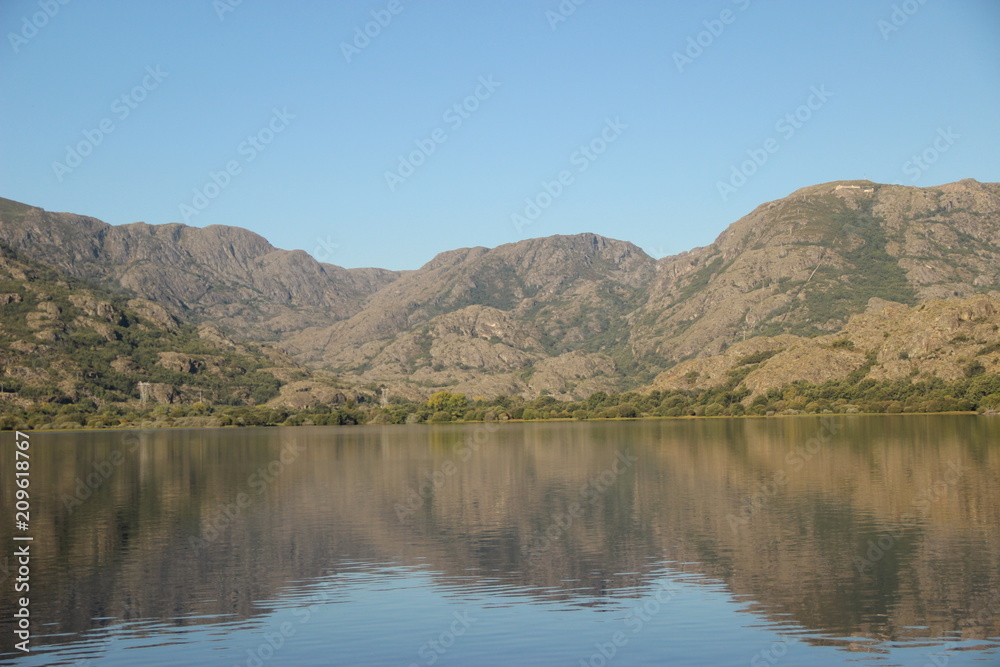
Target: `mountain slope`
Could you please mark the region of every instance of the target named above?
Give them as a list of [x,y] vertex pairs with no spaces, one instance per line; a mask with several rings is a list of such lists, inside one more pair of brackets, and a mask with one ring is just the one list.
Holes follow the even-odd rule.
[[180,316],[217,322],[242,338],[273,339],[288,331],[341,319],[356,313],[367,296],[398,277],[398,273],[381,269],[347,269],[318,262],[303,251],[279,251],[258,235],[237,227],[213,226],[198,228],[179,224],[149,225],[142,223],[112,226],[93,218],[63,213],[53,213],[0,198],[0,240],[23,255],[83,280],[88,280],[158,302]]
[[147,396],[151,403],[204,403],[219,405],[253,405],[270,401],[272,405],[301,404],[306,393],[290,398],[280,391],[285,383],[308,384],[307,389],[333,392],[329,378],[320,378],[272,346],[234,342],[212,325],[194,326],[180,321],[159,304],[143,299],[129,299],[85,284],[38,263],[18,257],[14,251],[0,243],[0,406],[28,407],[35,402],[47,404],[139,405],[140,397],[139,382],[149,382]]
[[443,252],[418,270],[346,269],[317,262],[303,252],[276,250],[260,236],[239,228],[133,224],[114,227],[88,217],[54,213],[0,199],[0,239],[22,255],[78,278],[153,301],[190,324],[210,320],[238,340],[276,340],[301,363],[335,373],[345,382],[416,399],[442,389],[482,396],[551,394],[563,398],[640,387],[682,360],[718,355],[744,340],[785,335],[809,338],[839,331],[872,303],[890,302],[911,306],[937,299],[970,298],[978,294],[1000,296],[1000,184],[968,180],[926,189],[849,180],[807,187],[759,207],[730,226],[711,245],[655,261],[631,243],[588,234],[530,239],[493,248],[468,248]]
[[[406,383],[426,387],[450,386],[481,394],[514,393],[548,390],[561,394],[580,384],[608,389],[618,386],[623,376],[616,370],[628,336],[624,317],[645,300],[645,286],[653,275],[654,260],[633,244],[588,234],[527,240],[494,248],[472,248],[443,253],[417,271],[406,274],[374,295],[361,312],[329,327],[306,330],[286,340],[287,349],[310,364],[327,366],[362,382]],[[547,379],[539,383],[530,377],[540,370]],[[586,383],[599,377],[607,380]]]
[[684,361],[658,376],[648,389],[701,391],[727,386],[734,397],[748,405],[755,396],[775,390],[803,381],[816,385],[833,382],[849,382],[855,389],[862,380],[873,382],[889,381],[903,384],[935,378],[946,381],[983,376],[982,395],[1000,392],[1000,298],[980,295],[964,299],[931,300],[913,307],[872,298],[866,313],[851,316],[845,328],[835,333],[809,338],[787,334],[771,337],[761,336],[734,344],[721,354]]
[[663,358],[670,361],[719,352],[732,342],[757,335],[785,333],[813,335],[840,329],[851,314],[862,312],[871,297],[909,304],[936,298],[964,297],[1000,289],[1000,184],[985,184],[968,180],[929,189],[877,184],[866,181],[836,182],[804,188],[787,197],[761,206],[729,227],[712,245],[660,260],[647,302],[633,314],[631,343],[638,358]]

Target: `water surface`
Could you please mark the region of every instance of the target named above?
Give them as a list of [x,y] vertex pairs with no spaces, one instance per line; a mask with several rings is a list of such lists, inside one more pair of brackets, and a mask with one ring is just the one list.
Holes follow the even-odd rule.
[[[13,583],[6,577],[0,595],[0,659],[18,664],[170,665],[389,664],[414,665],[799,664],[1000,664],[1000,419],[974,416],[820,417],[482,425],[323,427],[32,434],[32,654],[12,652]],[[11,545],[13,457],[5,455],[0,464],[5,493],[0,529],[3,544]],[[3,434],[4,452],[11,453],[12,434]]]

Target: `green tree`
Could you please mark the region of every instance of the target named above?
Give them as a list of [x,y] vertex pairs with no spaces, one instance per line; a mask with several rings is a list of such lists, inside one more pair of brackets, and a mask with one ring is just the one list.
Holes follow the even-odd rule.
[[433,394],[427,399],[426,404],[427,408],[433,411],[445,411],[454,414],[465,409],[468,403],[467,397],[463,394],[459,393],[453,393],[446,391],[441,391]]

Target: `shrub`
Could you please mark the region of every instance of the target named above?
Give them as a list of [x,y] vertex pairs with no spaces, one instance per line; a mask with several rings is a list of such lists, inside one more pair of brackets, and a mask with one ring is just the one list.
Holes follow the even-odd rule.
[[725,408],[721,404],[717,403],[712,403],[704,408],[704,416],[708,417],[717,416],[721,415]]
[[764,350],[744,356],[737,361],[736,365],[738,366],[756,364],[771,358],[783,350],[783,348],[768,350]]
[[973,377],[984,374],[986,369],[978,360],[976,360],[971,362],[965,367],[964,371],[966,377]]
[[633,418],[639,416],[635,408],[632,404],[628,403],[623,403],[618,406],[618,416],[624,418]]

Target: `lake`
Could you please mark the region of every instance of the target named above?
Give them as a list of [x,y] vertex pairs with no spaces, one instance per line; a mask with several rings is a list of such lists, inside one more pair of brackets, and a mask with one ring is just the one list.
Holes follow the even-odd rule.
[[840,416],[821,417],[291,428],[31,433],[31,653],[13,651],[14,575],[13,434],[4,433],[0,477],[4,490],[0,535],[4,546],[0,660],[17,665],[653,665],[929,665],[1000,664],[1000,418],[968,415]]

